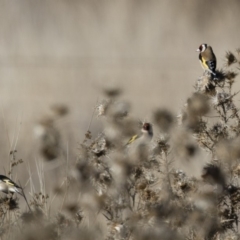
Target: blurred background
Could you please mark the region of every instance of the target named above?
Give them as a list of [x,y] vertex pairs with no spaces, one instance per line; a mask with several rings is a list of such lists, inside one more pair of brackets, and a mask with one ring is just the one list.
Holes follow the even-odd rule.
[[[108,87],[120,88],[124,91],[121,98],[130,102],[132,115],[141,119],[151,119],[152,111],[157,108],[168,108],[176,115],[193,90],[193,86],[196,80],[203,72],[200,66],[196,50],[202,42],[210,44],[213,48],[218,60],[218,68],[222,68],[224,63],[224,56],[227,50],[233,51],[240,46],[239,38],[240,0],[227,1],[223,0],[173,1],[166,0],[156,1],[131,0],[111,1],[87,0],[49,0],[33,1],[27,0],[17,1],[0,0],[0,128],[1,134],[0,141],[1,145],[0,162],[1,173],[7,174],[10,150],[17,149],[17,158],[24,159],[24,164],[20,164],[14,178],[27,182],[28,175],[22,176],[26,171],[28,164],[33,165],[40,158],[33,131],[35,124],[43,115],[48,113],[50,106],[54,104],[66,104],[69,108],[70,113],[57,124],[63,136],[62,142],[66,159],[75,160],[79,142],[82,142],[89,125],[93,111],[99,101],[103,98],[102,89]],[[94,117],[91,128],[94,137],[101,129],[101,121]],[[240,85],[236,83],[236,91],[240,90]]]

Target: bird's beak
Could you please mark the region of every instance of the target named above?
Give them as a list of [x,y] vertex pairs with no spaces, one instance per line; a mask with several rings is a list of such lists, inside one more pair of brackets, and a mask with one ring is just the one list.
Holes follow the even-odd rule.
[[198,49],[195,51],[200,52],[200,49]]

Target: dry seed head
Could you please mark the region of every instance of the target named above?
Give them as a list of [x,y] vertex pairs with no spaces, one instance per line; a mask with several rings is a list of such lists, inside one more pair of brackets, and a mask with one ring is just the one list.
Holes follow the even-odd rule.
[[55,159],[59,156],[60,152],[58,151],[60,150],[58,146],[52,145],[47,145],[43,146],[40,150],[40,152],[45,159],[45,160],[50,161],[54,160]]
[[220,87],[221,85],[219,84],[224,83],[225,79],[225,71],[223,69],[219,69],[217,70],[216,71],[217,79],[216,80],[219,85]]
[[168,144],[169,138],[169,136],[167,135],[162,135],[154,142],[152,150],[153,154],[157,155],[161,155],[163,153],[167,153],[170,147],[169,142]]
[[212,136],[217,140],[218,140],[218,141],[227,137],[228,136],[227,127],[222,123],[215,123],[210,129],[209,131]]
[[104,134],[100,134],[96,139],[94,142],[91,147],[91,151],[98,157],[100,157],[106,154],[106,153],[108,149],[107,142],[105,137]]
[[66,105],[62,104],[55,104],[50,107],[53,112],[56,116],[61,117],[67,115],[69,113],[69,109]]
[[122,92],[122,89],[118,88],[110,87],[106,87],[108,88],[103,89],[103,93],[109,98],[115,98],[120,96]]
[[144,180],[140,182],[136,185],[136,190],[141,191],[147,188],[148,184],[149,183],[145,180]]
[[214,106],[218,106],[224,103],[229,99],[230,95],[228,93],[222,92],[219,93],[218,91],[217,94],[215,96],[211,98],[211,101]]
[[76,220],[79,225],[80,221],[81,223],[84,217],[84,212],[82,210],[78,210],[75,215],[76,215]]
[[220,93],[218,93],[217,96],[219,104],[221,104],[227,102],[229,100],[230,96],[228,93],[222,92]]
[[93,168],[89,163],[88,161],[83,161],[76,164],[76,169],[78,173],[78,180],[81,182],[89,181],[91,176],[95,175],[95,172]]
[[51,117],[44,117],[44,118],[40,120],[36,127],[34,128],[34,132],[36,136],[40,139],[40,152],[45,159],[45,160],[50,161],[56,159],[60,154],[60,146],[61,138],[59,130],[55,127],[55,122],[53,118]]
[[206,164],[208,165],[204,166],[202,174],[202,178],[203,178],[205,182],[207,182],[211,184],[216,184],[222,186],[224,188],[226,184],[225,177],[225,176],[222,170],[219,166],[211,164]]
[[177,171],[173,172],[173,188],[174,190],[179,192],[180,190],[180,194],[188,192],[192,190],[192,191],[196,189],[195,179],[187,177],[185,173],[181,170],[175,170]]
[[0,198],[0,208],[5,208],[5,210],[9,210],[10,211],[15,210],[19,208],[18,198],[14,199],[16,198],[12,198],[4,197],[5,198]]
[[115,239],[126,239],[126,238],[129,234],[129,232],[126,226],[122,223],[114,223],[110,226],[111,230],[110,231],[115,235],[114,238]]
[[67,227],[71,226],[71,220],[67,218],[64,214],[60,213],[58,213],[58,215],[56,217],[57,224],[62,228],[65,227]]
[[201,116],[202,116],[208,113],[209,111],[209,98],[202,94],[198,93],[194,93],[192,97],[188,99],[188,112],[190,115]]
[[227,71],[226,73],[225,71],[225,76],[227,80],[228,78],[228,82],[234,83],[234,81],[236,77],[238,74],[238,73],[231,71]]
[[227,51],[225,56],[226,62],[225,63],[227,67],[228,67],[233,64],[237,62],[237,60],[235,56],[232,52],[228,51],[228,53]]
[[76,213],[77,211],[78,213],[79,207],[77,203],[68,203],[64,205],[64,209],[66,209],[70,214],[75,215]]
[[230,110],[234,108],[234,104],[232,100],[232,96],[225,92],[220,92],[222,93],[217,93],[216,98],[215,97],[213,102],[215,106],[216,105],[218,106],[220,105],[224,105],[224,106],[226,110]]
[[208,77],[210,76],[203,76],[199,78],[196,83],[195,87],[197,92],[199,93],[206,94],[212,96],[214,96],[216,93],[216,88],[215,84],[210,80],[212,79]]
[[186,123],[188,116],[186,106],[185,109],[182,109],[181,114],[180,112],[177,116],[177,121],[178,125],[184,125],[182,124]]
[[160,109],[155,111],[153,117],[156,124],[160,129],[160,130],[164,132],[168,132],[171,127],[173,123],[174,119],[172,115],[168,110]]
[[239,178],[240,176],[240,164],[237,164],[233,169],[233,173]]
[[119,119],[123,118],[127,116],[130,109],[130,104],[126,102],[121,101],[123,102],[115,101],[117,102],[112,102],[112,103],[108,105],[106,113],[108,117],[115,119]]
[[53,128],[54,124],[54,119],[51,117],[45,117],[39,121],[34,128],[34,133],[37,138],[44,138],[45,134],[46,135],[47,130]]
[[109,105],[109,102],[107,101],[102,101],[102,102],[98,104],[96,108],[97,111],[97,115],[98,117],[102,116],[106,116],[107,109]]

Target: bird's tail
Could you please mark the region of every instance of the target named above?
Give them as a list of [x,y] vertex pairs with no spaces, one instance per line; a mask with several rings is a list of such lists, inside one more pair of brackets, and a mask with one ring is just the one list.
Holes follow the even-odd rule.
[[214,72],[212,71],[210,72],[211,80],[213,80],[217,79],[217,75],[215,71]]

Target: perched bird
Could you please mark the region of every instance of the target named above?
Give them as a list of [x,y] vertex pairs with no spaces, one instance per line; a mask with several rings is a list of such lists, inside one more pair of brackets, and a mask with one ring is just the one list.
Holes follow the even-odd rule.
[[213,51],[211,46],[209,46],[206,44],[201,44],[197,50],[197,51],[201,53],[199,53],[199,59],[202,66],[205,71],[207,71],[211,74],[211,78],[214,79],[216,76],[216,70],[217,60],[215,55]]
[[12,196],[15,193],[17,193],[23,196],[27,204],[30,211],[31,211],[31,209],[28,203],[25,195],[22,188],[19,186],[9,178],[3,175],[0,175],[0,191],[2,191],[4,193],[9,194],[9,192]]
[[20,193],[18,194],[23,195],[22,192],[22,188],[20,187],[9,178],[3,175],[0,175],[0,191],[1,191],[7,194],[12,193],[10,194],[16,193]]
[[132,137],[130,139],[127,143],[126,145],[127,155],[132,164],[136,164],[140,162],[145,161],[148,157],[150,148],[150,144],[153,136],[153,129],[151,124],[149,123],[143,123],[141,130],[141,134],[137,135],[135,135]]
[[126,145],[129,145],[137,141],[137,142],[142,143],[146,142],[150,142],[153,136],[153,132],[152,125],[149,123],[143,123],[141,130],[142,134],[140,135],[135,135],[130,138]]

